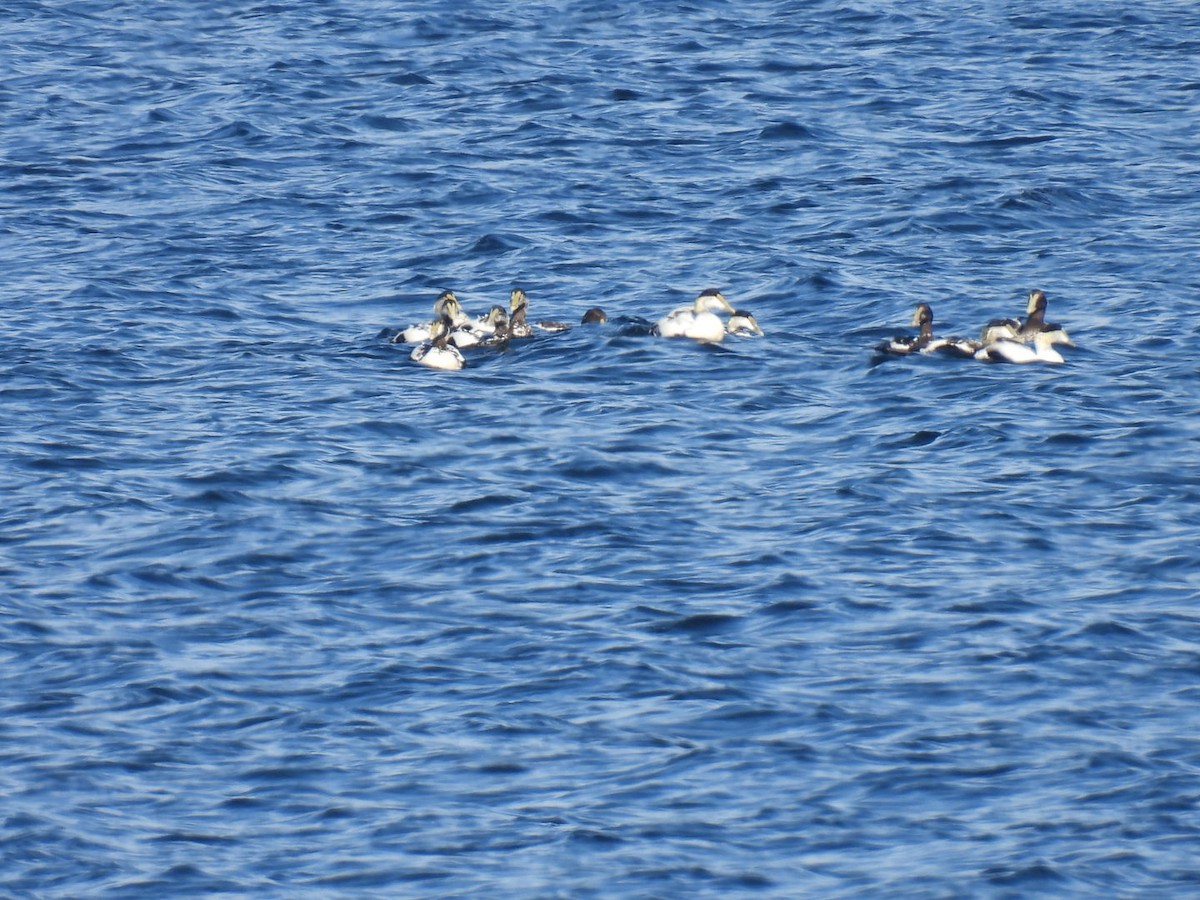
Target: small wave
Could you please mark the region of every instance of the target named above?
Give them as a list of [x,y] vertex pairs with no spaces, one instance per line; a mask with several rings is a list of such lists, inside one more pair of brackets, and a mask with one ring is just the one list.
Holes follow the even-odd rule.
[[216,128],[201,136],[202,141],[218,144],[257,145],[262,143],[271,138],[269,134],[253,124],[244,120],[236,120]]
[[419,73],[410,71],[405,73],[389,76],[387,82],[400,86],[422,86],[433,85],[434,81],[426,76]]
[[993,149],[1010,149],[1041,144],[1057,140],[1059,136],[1053,135],[1015,135],[1002,137],[974,139],[962,142],[967,145]]
[[389,116],[377,114],[368,114],[360,117],[358,121],[365,126],[372,129],[396,133],[412,131],[415,126],[410,120],[402,117]]
[[520,249],[528,243],[526,239],[512,235],[489,233],[477,239],[470,249],[471,255],[495,256],[507,254]]
[[759,133],[759,140],[778,142],[795,141],[809,141],[816,140],[817,136],[813,129],[795,121],[784,121],[763,127]]
[[658,624],[653,627],[653,631],[695,634],[712,634],[724,632],[734,627],[741,621],[741,617],[732,615],[715,613],[701,613]]

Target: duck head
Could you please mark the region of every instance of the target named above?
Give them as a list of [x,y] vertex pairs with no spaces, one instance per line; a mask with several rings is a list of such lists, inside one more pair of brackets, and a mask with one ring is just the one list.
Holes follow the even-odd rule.
[[932,334],[933,317],[931,307],[926,303],[919,303],[914,311],[911,324],[920,328],[922,334]]
[[718,312],[722,311],[732,314],[736,311],[720,291],[714,288],[707,288],[699,294],[694,304],[694,312]]

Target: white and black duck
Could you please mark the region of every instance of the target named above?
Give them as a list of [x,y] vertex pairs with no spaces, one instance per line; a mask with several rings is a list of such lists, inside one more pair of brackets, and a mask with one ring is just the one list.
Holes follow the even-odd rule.
[[919,328],[918,335],[907,335],[894,337],[877,345],[875,349],[877,353],[892,356],[904,356],[923,351],[933,340],[933,317],[931,307],[926,303],[919,303],[916,307],[910,324]]
[[1045,325],[1031,336],[1030,343],[1015,339],[1001,338],[985,345],[975,354],[978,359],[996,362],[1022,363],[1041,362],[1055,364],[1064,363],[1064,357],[1055,349],[1055,345],[1075,346],[1063,330],[1055,325]]
[[428,322],[411,325],[398,332],[392,339],[392,343],[420,343],[431,339],[433,325],[447,315],[450,319],[452,328],[470,321],[453,291],[445,290],[438,297],[433,306],[434,318]]
[[711,288],[701,292],[692,304],[678,307],[659,319],[652,329],[653,333],[666,338],[686,337],[703,342],[716,343],[721,341],[726,333],[726,324],[717,316],[716,312],[727,312],[732,316],[737,312],[719,290]]
[[529,299],[525,291],[520,288],[514,288],[510,293],[510,328],[512,337],[527,337],[532,336],[534,328],[548,332],[560,332],[569,330],[570,325],[560,321],[539,320],[532,322],[528,322]]
[[1070,339],[1060,325],[1046,323],[1047,299],[1045,292],[1039,289],[1034,289],[1029,292],[1026,310],[1026,317],[1023,321],[1011,318],[991,320],[981,330],[980,340],[984,345],[1001,340],[1008,340],[1023,343],[1032,343],[1043,330],[1058,331],[1066,341],[1059,340],[1055,343],[1067,343]]
[[743,310],[735,310],[726,324],[726,332],[731,335],[742,336],[763,336],[764,332],[753,313]]
[[464,358],[458,348],[449,343],[453,320],[447,315],[432,323],[430,339],[412,350],[410,357],[414,362],[427,367],[444,370],[461,370],[465,364]]
[[459,325],[452,330],[449,340],[453,345],[462,349],[501,342],[508,337],[509,318],[503,307],[494,304],[486,315]]
[[982,348],[982,342],[958,337],[936,337],[933,333],[934,318],[931,307],[928,303],[919,303],[915,309],[911,324],[920,328],[916,336],[898,336],[876,346],[876,351],[881,354],[895,356],[905,356],[914,353],[930,354],[935,353],[961,358],[971,358]]

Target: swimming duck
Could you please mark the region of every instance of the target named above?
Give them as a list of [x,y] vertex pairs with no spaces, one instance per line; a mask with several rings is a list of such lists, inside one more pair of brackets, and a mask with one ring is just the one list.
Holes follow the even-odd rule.
[[1063,330],[1055,325],[1045,325],[1032,336],[1033,348],[1019,340],[1003,338],[987,344],[976,353],[976,358],[989,361],[1019,363],[1040,362],[1055,364],[1062,364],[1065,358],[1052,346],[1059,343],[1068,346],[1075,346]]
[[455,347],[464,348],[490,343],[495,343],[507,337],[508,323],[508,316],[502,306],[493,305],[487,315],[467,322],[453,329],[449,340]]
[[715,313],[721,310],[735,315],[736,310],[718,289],[709,288],[701,292],[692,304],[678,307],[659,320],[653,328],[653,332],[663,337],[688,337],[698,341],[716,343],[722,340],[726,332],[726,326]]
[[932,329],[933,319],[931,308],[927,303],[919,303],[916,307],[911,321],[911,325],[919,327],[919,334],[915,336],[898,336],[877,345],[876,351],[883,354],[901,356],[922,351],[933,339]]
[[878,353],[889,355],[908,355],[915,352],[926,354],[936,353],[961,358],[972,358],[984,344],[974,340],[955,337],[933,337],[933,315],[930,305],[921,302],[915,309],[911,325],[919,326],[921,332],[916,336],[901,336],[882,343],[875,348]]
[[1047,303],[1045,291],[1034,289],[1029,292],[1026,311],[1026,318],[1024,322],[1011,318],[992,320],[985,325],[981,332],[980,339],[983,344],[988,344],[1002,339],[1013,340],[1024,343],[1032,342],[1043,326]]
[[608,317],[604,310],[598,307],[594,307],[587,310],[584,314],[581,320],[581,324],[603,324],[608,322]]
[[458,348],[448,343],[452,326],[452,317],[446,315],[432,323],[430,340],[413,349],[410,355],[411,360],[427,367],[445,370],[461,370],[465,364],[464,358]]
[[510,296],[511,312],[509,319],[508,337],[522,338],[531,337],[533,332],[527,320],[528,303],[523,291],[515,289]]
[[532,327],[535,326],[541,330],[549,332],[559,332],[569,330],[570,325],[566,323],[555,321],[538,320],[531,324],[526,321],[528,311],[529,299],[526,293],[520,288],[514,288],[510,293],[510,299],[511,321],[516,322],[518,318],[518,310],[521,310],[518,327],[521,333],[515,333],[511,336],[520,337],[527,337],[532,335]]
[[764,333],[752,312],[741,310],[735,310],[726,324],[726,332],[731,335],[746,336],[763,336]]
[[479,346],[491,346],[506,342],[511,335],[511,321],[507,312],[501,306],[494,306],[492,310],[494,330],[491,335],[482,337],[479,342]]
[[431,332],[433,324],[444,316],[449,315],[453,323],[452,327],[465,323],[469,320],[455,294],[449,290],[445,290],[439,295],[433,306],[434,319],[429,322],[411,325],[401,331],[391,339],[393,343],[419,343],[430,340],[432,336]]

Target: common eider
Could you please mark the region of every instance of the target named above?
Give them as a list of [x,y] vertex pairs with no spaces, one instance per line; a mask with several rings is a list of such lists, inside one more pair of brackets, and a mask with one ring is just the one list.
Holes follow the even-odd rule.
[[[980,341],[985,344],[1004,339],[1025,343],[1031,343],[1047,324],[1044,320],[1047,307],[1047,297],[1044,291],[1036,288],[1029,292],[1026,311],[1026,318],[1023,322],[1012,318],[991,320],[981,329]],[[1053,329],[1062,330],[1060,326],[1054,325]]]
[[701,292],[692,304],[675,308],[655,324],[653,332],[663,337],[687,337],[698,341],[714,343],[720,342],[726,334],[726,325],[715,313],[719,311],[735,314],[736,310],[718,289],[709,288]]
[[481,344],[494,343],[507,337],[508,316],[502,306],[494,305],[485,316],[469,321],[454,328],[450,336],[450,342],[460,348],[472,347]]
[[463,368],[465,364],[464,358],[458,348],[448,343],[452,321],[448,315],[432,323],[431,339],[415,348],[410,355],[411,359],[421,365],[432,368],[444,370],[458,370]]
[[726,324],[726,332],[731,335],[744,336],[763,336],[764,333],[753,313],[743,310],[735,310]]
[[446,315],[451,319],[451,328],[471,320],[466,314],[453,291],[445,290],[438,297],[433,306],[434,318],[428,322],[411,325],[401,331],[392,338],[392,343],[420,343],[431,339],[432,325]]
[[520,288],[514,288],[510,293],[511,322],[515,325],[512,337],[528,337],[532,335],[534,327],[547,332],[559,332],[569,330],[570,324],[556,321],[539,320],[532,323],[527,322],[529,299],[525,291]]
[[1060,364],[1064,362],[1062,355],[1054,348],[1055,344],[1075,346],[1063,330],[1055,326],[1042,326],[1031,338],[1033,346],[1014,339],[1003,338],[987,344],[976,353],[976,358],[989,361],[1019,363],[1042,362],[1054,364]]
[[931,307],[926,303],[919,303],[916,307],[911,321],[911,325],[919,327],[919,333],[915,336],[898,336],[878,344],[875,348],[877,352],[888,355],[903,356],[922,351],[933,339],[932,327],[933,323],[933,317]]

